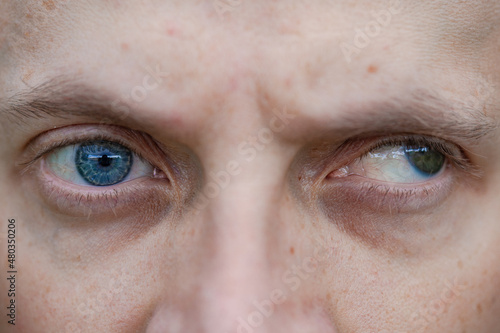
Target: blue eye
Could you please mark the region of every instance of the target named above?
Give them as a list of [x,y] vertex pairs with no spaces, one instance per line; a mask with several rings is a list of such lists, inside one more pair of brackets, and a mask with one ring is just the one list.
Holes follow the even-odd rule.
[[131,151],[119,144],[107,141],[95,141],[80,145],[76,151],[75,164],[78,171],[85,181],[94,186],[107,186],[116,184],[122,181],[130,172],[133,162],[133,156]]
[[46,159],[49,169],[57,176],[74,184],[86,186],[111,186],[119,183],[137,178],[148,176],[153,177],[154,169],[152,165],[135,154],[128,148],[116,142],[101,140],[94,141],[88,141],[81,144],[70,145],[57,149],[48,155]]

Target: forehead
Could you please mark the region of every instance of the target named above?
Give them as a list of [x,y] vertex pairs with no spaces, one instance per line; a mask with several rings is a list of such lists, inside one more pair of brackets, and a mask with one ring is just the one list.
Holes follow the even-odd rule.
[[[426,74],[421,68],[450,72],[460,69],[467,72],[482,67],[499,43],[500,3],[494,0],[458,1],[363,0],[353,1],[322,0],[312,1],[222,1],[161,1],[153,0],[131,1],[96,0],[89,1],[48,0],[44,1],[0,1],[3,11],[1,41],[2,70],[12,74],[11,84],[21,77],[20,86],[27,83],[35,85],[48,77],[63,74],[84,74],[105,85],[110,81],[135,82],[143,75],[145,66],[160,67],[171,75],[171,91],[184,89],[188,83],[195,91],[197,86],[219,86],[218,94],[256,89],[258,80],[274,85],[279,81],[285,86],[300,81],[301,88],[323,88],[331,82],[330,78],[350,76],[352,81],[364,79],[367,71],[373,72],[383,68],[385,73],[392,73],[397,66],[400,81]],[[338,94],[345,93],[339,87]],[[199,94],[207,93],[200,88]]]

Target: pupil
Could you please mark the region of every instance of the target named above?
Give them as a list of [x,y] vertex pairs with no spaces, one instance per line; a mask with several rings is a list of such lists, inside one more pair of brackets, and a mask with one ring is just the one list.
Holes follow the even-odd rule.
[[101,166],[105,167],[109,167],[111,165],[112,161],[112,159],[108,158],[108,156],[107,155],[103,155],[101,159],[100,157],[100,161],[99,161]]

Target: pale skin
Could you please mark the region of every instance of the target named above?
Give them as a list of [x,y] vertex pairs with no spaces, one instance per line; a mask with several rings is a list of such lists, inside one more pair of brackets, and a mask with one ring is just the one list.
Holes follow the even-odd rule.
[[[500,4],[495,1],[240,1],[224,7],[213,1],[65,1],[0,1],[0,45],[0,215],[4,234],[8,219],[16,220],[16,326],[7,323],[7,241],[0,238],[2,268],[1,315],[1,332],[364,332],[497,332],[500,328],[500,160],[498,118],[500,111]],[[49,173],[44,155],[25,168],[43,148],[65,140],[82,140],[94,133],[119,138],[155,168],[155,173],[105,188],[74,185]],[[352,176],[348,170],[366,149],[366,143],[399,135],[416,135],[444,140],[464,154],[467,164],[464,170],[450,163],[444,173],[423,183],[384,182],[383,192],[367,185],[378,182],[370,176]],[[26,118],[11,108],[16,105],[26,108],[31,98],[48,104],[38,118]],[[378,17],[380,30],[364,31],[382,10],[391,16]],[[33,103],[27,114],[45,108]],[[357,28],[366,34],[356,41]],[[140,132],[152,140],[140,141]],[[346,140],[354,144],[343,150]]]

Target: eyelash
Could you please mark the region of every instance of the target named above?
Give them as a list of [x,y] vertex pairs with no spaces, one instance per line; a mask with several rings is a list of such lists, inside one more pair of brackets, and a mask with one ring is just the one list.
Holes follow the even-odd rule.
[[437,138],[433,138],[422,136],[408,135],[399,136],[386,138],[377,141],[375,145],[369,146],[364,152],[361,157],[365,156],[370,152],[385,146],[421,146],[428,147],[444,155],[455,167],[476,177],[480,176],[479,170],[475,167],[467,157],[463,149],[458,146]]
[[353,163],[357,159],[363,158],[369,153],[380,148],[390,146],[426,146],[444,155],[448,162],[444,174],[420,184],[391,184],[355,175],[339,178],[332,178],[328,176],[340,168],[331,169],[324,175],[326,189],[325,196],[335,200],[348,199],[349,202],[362,203],[372,207],[376,211],[383,211],[384,207],[393,208],[399,211],[413,211],[434,205],[444,199],[450,192],[457,180],[456,173],[443,180],[447,174],[449,176],[453,167],[455,171],[466,173],[469,177],[460,179],[480,178],[481,174],[478,168],[474,166],[461,147],[438,138],[415,135],[397,135],[392,137],[382,138],[360,139],[352,139],[344,142],[337,151],[341,153],[357,148],[356,158],[351,158],[344,163],[340,167]]
[[[146,157],[143,151],[134,147],[148,145],[155,154],[160,154],[161,147],[156,146],[152,147],[154,142],[147,136],[127,130],[119,130],[115,127],[99,128],[92,128],[90,134],[73,131],[70,127],[88,128],[88,126],[70,126],[58,130],[62,132],[48,133],[49,139],[44,135],[42,141],[49,140],[47,144],[37,143],[38,136],[35,140],[34,147],[29,144],[28,157],[18,165],[22,166],[21,174],[32,172],[39,174],[35,178],[44,198],[49,205],[54,205],[59,210],[64,210],[68,215],[79,216],[86,216],[110,213],[110,209],[116,217],[116,211],[127,211],[135,207],[134,203],[145,202],[154,210],[168,207],[173,195],[169,172],[167,167],[162,164],[160,169],[151,159]],[[105,140],[115,142],[125,147],[142,159],[149,162],[157,172],[151,177],[132,180],[101,188],[77,185],[61,180],[48,169],[45,158],[58,149],[71,145],[80,144],[96,140]],[[51,140],[51,136],[64,136],[68,130],[67,136],[60,139]],[[123,136],[133,136],[127,140]],[[163,205],[158,204],[163,200]]]
[[[26,161],[19,163],[19,165],[26,167],[21,173],[25,173],[31,165],[32,165],[42,158],[60,148],[72,145],[83,144],[93,141],[97,140],[101,140],[114,142],[119,144],[130,150],[138,156],[143,159],[147,161],[148,159],[143,156],[142,152],[136,151],[135,149],[131,148],[129,143],[125,140],[121,138],[110,135],[106,135],[102,133],[103,134],[90,136],[86,138],[82,139],[68,139],[66,138],[56,142],[51,143],[33,157]],[[155,164],[152,166],[156,168]]]

